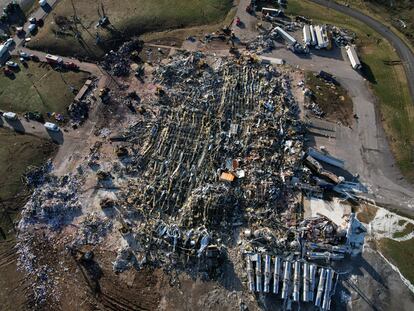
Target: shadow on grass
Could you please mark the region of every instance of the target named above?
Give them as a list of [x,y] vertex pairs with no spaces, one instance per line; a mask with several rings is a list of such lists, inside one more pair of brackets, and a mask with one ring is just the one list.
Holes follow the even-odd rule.
[[377,84],[377,81],[369,65],[363,62],[361,62],[362,67],[361,72],[363,77],[369,81],[369,82],[373,84]]

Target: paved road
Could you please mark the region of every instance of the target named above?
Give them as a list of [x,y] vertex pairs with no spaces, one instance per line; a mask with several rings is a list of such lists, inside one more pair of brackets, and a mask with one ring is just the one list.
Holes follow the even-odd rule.
[[356,19],[362,22],[372,28],[380,34],[390,42],[395,49],[398,55],[403,62],[408,81],[411,97],[414,104],[414,54],[404,41],[402,40],[386,26],[374,19],[366,15],[355,9],[341,5],[331,1],[327,0],[310,0],[310,1],[332,9],[347,15]]
[[[41,20],[45,20],[46,16],[51,12],[56,5],[59,0],[48,0],[48,6],[44,7],[45,8],[40,7],[35,11],[28,17],[27,16],[27,20],[32,17],[36,18],[38,20],[43,19]],[[14,38],[13,38],[16,44],[11,48],[11,52],[12,52],[17,49],[22,45],[23,45],[24,41],[25,38],[20,36],[15,35]],[[28,26],[31,24],[27,21],[23,27],[23,28],[28,37],[30,37],[30,35],[28,31]]]

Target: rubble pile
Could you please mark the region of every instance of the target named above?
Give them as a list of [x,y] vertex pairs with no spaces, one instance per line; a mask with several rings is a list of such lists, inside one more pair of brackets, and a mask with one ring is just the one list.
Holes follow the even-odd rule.
[[95,245],[103,241],[103,240],[109,232],[111,232],[113,225],[109,218],[102,218],[94,214],[90,214],[85,217],[80,224],[78,232],[76,236],[76,240],[74,241],[73,245],[77,246],[86,245]]
[[46,301],[46,299],[50,298],[56,301],[58,300],[57,293],[52,294],[52,290],[55,286],[55,279],[48,277],[53,271],[53,269],[47,265],[43,265],[39,264],[32,248],[33,242],[32,238],[29,234],[19,236],[19,241],[16,245],[17,252],[19,259],[17,264],[19,269],[23,270],[36,280],[31,284],[32,289],[33,301],[35,307],[42,306]]
[[80,125],[81,124],[88,118],[89,110],[89,109],[91,102],[90,100],[80,100],[82,101],[73,102],[69,105],[68,109],[68,113],[71,120],[72,124]]
[[[151,104],[159,113],[134,125],[123,134],[127,142],[134,142],[129,152],[130,159],[125,170],[131,177],[127,179],[128,185],[117,194],[121,206],[137,211],[128,220],[124,234],[132,235],[139,246],[133,250],[140,258],[147,257],[146,264],[179,266],[185,263],[187,268],[196,263],[201,270],[200,258],[210,260],[205,267],[214,267],[216,258],[222,257],[226,245],[232,238],[232,229],[240,225],[266,223],[270,226],[275,226],[271,220],[279,218],[279,213],[295,209],[295,194],[288,186],[288,182],[298,168],[303,144],[302,127],[297,118],[297,107],[290,92],[290,84],[288,76],[270,66],[263,66],[249,57],[236,61],[232,59],[210,59],[200,53],[182,53],[175,56],[169,64],[159,66],[154,73],[155,79],[158,83],[157,96]],[[264,221],[263,215],[267,215],[268,221]]]
[[[119,273],[131,268],[140,269],[146,266],[161,267],[166,271],[173,270],[184,271],[193,277],[219,278],[226,260],[240,261],[240,268],[245,270],[250,291],[269,293],[272,279],[274,294],[280,293],[285,302],[303,299],[325,310],[329,309],[331,296],[335,287],[333,283],[338,276],[330,263],[348,256],[357,243],[351,242],[355,219],[351,215],[347,229],[340,227],[325,217],[304,218],[303,197],[307,195],[323,196],[327,193],[337,193],[345,199],[356,199],[358,191],[363,191],[362,185],[345,181],[322,165],[326,163],[338,168],[343,168],[343,161],[310,148],[304,153],[304,128],[299,118],[299,110],[291,91],[290,79],[284,68],[264,65],[251,55],[243,55],[239,58],[208,56],[201,53],[177,52],[168,63],[159,65],[153,72],[154,95],[144,97],[140,103],[148,111],[135,119],[120,133],[110,138],[111,148],[104,141],[110,133],[109,129],[101,129],[102,141],[96,142],[82,166],[75,173],[61,177],[46,174],[43,178],[31,177],[26,180],[36,184],[33,196],[25,206],[18,230],[25,232],[39,224],[52,231],[69,223],[82,212],[79,194],[86,178],[98,193],[97,200],[85,204],[82,216],[76,220],[77,233],[69,246],[74,249],[87,245],[98,245],[110,238],[110,246],[117,245],[117,255],[113,262],[113,270]],[[108,70],[116,70],[116,64],[129,62],[126,55],[138,47],[128,43],[104,59]],[[31,255],[22,243],[20,257],[25,268],[30,272]],[[109,148],[113,154],[101,156]]]
[[19,224],[19,227],[22,231],[27,226],[34,223],[40,223],[48,225],[52,229],[57,229],[63,224],[71,221],[76,214],[80,213],[81,207],[78,196],[80,183],[78,176],[66,175],[62,177],[58,177],[51,175],[46,175],[43,180],[42,184],[38,183],[30,199],[26,204],[22,212],[22,218]]
[[101,64],[103,68],[111,74],[119,77],[124,76],[128,76],[130,72],[130,68],[131,62],[130,57],[134,55],[134,52],[140,52],[143,46],[143,42],[139,40],[130,40],[132,41],[125,42],[116,52],[112,50],[104,56],[104,58]]
[[346,46],[354,43],[356,39],[356,33],[353,32],[347,29],[340,28],[336,26],[331,26],[330,31],[331,29],[332,37],[334,41],[338,47],[344,47]]

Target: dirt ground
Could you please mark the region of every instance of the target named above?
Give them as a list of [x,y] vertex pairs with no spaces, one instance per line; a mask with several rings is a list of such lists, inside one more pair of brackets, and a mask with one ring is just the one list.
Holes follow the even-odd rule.
[[313,92],[313,99],[326,115],[326,119],[335,122],[339,122],[346,126],[351,126],[353,122],[353,103],[346,90],[341,86],[330,83],[310,72],[307,71],[305,80],[306,86]]

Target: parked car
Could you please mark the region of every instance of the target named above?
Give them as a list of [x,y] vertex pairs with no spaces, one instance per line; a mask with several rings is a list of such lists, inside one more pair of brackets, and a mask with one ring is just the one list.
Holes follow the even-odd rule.
[[72,62],[66,62],[65,65],[66,68],[72,70],[78,70],[79,68],[80,67],[76,64]]
[[35,62],[39,62],[40,60],[38,56],[33,54],[31,54],[30,57],[31,60]]
[[13,71],[6,67],[5,68],[4,66],[3,71],[5,75],[6,76],[11,77],[9,76],[13,76],[14,72],[13,74]]
[[50,131],[57,132],[61,129],[55,124],[50,122],[46,122],[44,125],[45,128]]
[[47,6],[45,5],[49,5],[48,4],[47,0],[39,0],[39,5],[42,7]]
[[20,57],[26,59],[30,59],[30,55],[25,52],[21,51],[20,50],[19,55]]
[[30,34],[34,35],[37,31],[37,25],[35,24],[31,24],[28,26],[28,30]]
[[18,118],[16,113],[12,112],[5,112],[4,114],[3,112],[3,116],[5,119],[12,120],[17,120]]
[[19,66],[18,64],[12,61],[8,61],[6,62],[6,66],[7,66],[11,68],[18,68]]
[[6,40],[5,45],[9,48],[16,42],[12,39],[14,38],[10,38]]
[[36,24],[37,23],[37,19],[35,17],[31,17],[29,20],[30,23],[32,24]]

